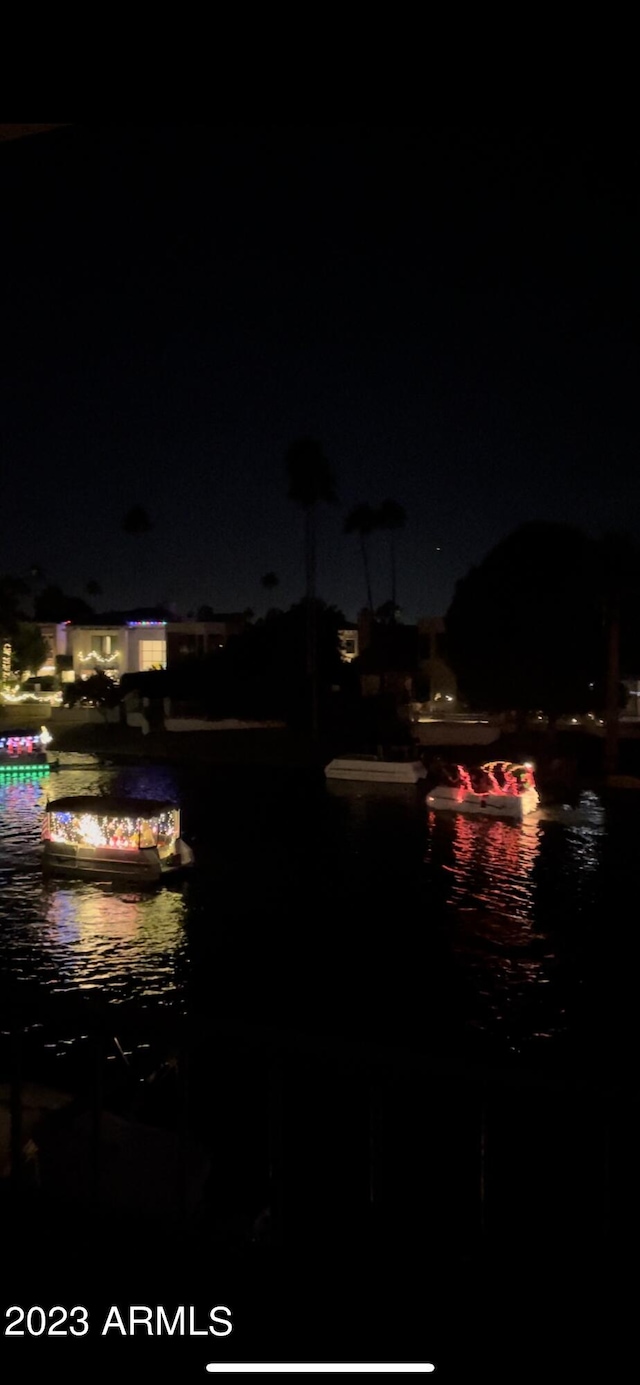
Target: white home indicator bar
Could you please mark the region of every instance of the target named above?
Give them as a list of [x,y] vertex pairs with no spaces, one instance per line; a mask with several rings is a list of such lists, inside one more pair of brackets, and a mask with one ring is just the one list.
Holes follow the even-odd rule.
[[235,1373],[340,1373],[414,1374],[434,1372],[435,1366],[431,1363],[211,1363],[206,1366],[207,1372],[220,1374]]

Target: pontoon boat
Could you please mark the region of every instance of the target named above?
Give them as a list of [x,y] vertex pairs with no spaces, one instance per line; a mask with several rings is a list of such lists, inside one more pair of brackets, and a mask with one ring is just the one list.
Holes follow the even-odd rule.
[[59,798],[47,804],[43,829],[43,867],[46,872],[104,879],[125,877],[143,884],[159,884],[165,877],[176,875],[193,864],[193,852],[180,836],[180,809],[168,801],[118,798],[96,795]]
[[372,755],[354,755],[347,758],[335,758],[325,768],[326,779],[393,784],[414,784],[420,779],[426,777],[425,766],[419,761],[386,761]]
[[50,758],[46,749],[53,738],[43,725],[38,732],[32,727],[27,729],[7,728],[0,734],[0,773],[10,772],[36,765],[50,765]]
[[520,821],[526,815],[536,810],[539,805],[539,798],[531,765],[500,760],[486,763],[476,769],[469,769],[459,765],[442,769],[439,782],[427,795],[427,805],[435,809],[487,816],[505,817]]

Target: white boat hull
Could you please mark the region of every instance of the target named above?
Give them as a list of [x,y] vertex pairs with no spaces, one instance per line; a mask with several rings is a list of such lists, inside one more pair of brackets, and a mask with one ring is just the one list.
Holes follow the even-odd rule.
[[175,854],[168,860],[162,860],[156,848],[128,849],[84,846],[50,841],[44,841],[43,854],[43,869],[45,874],[64,875],[97,879],[125,880],[150,885],[158,884],[169,877],[176,876],[193,865],[194,859],[192,850],[181,838],[175,842]]
[[426,777],[426,771],[422,762],[380,761],[373,759],[357,759],[334,759],[325,767],[325,775],[327,779],[396,784],[416,783],[421,779]]
[[49,753],[48,759],[51,766],[61,769],[81,769],[100,768],[102,763],[98,755],[91,753],[59,751],[55,753]]
[[437,810],[451,811],[488,817],[500,817],[520,821],[527,815],[535,811],[539,805],[539,795],[534,788],[527,789],[521,794],[480,793],[444,786],[434,789],[427,797],[427,805]]

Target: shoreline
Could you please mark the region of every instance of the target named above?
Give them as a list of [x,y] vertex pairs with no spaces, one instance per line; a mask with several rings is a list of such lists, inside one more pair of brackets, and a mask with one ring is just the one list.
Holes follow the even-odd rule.
[[[145,735],[137,728],[113,724],[86,724],[57,731],[51,751],[93,754],[117,764],[140,763],[190,764],[208,767],[312,771],[321,772],[334,756],[371,752],[374,747],[358,746],[356,736],[348,746],[344,737],[325,733],[315,743],[303,732],[282,728],[253,728],[228,730],[168,732],[164,729],[152,729]],[[598,792],[614,789],[629,795],[634,793],[634,778],[640,782],[640,741],[621,741],[617,784],[606,784],[603,763],[603,742],[579,733],[560,732],[551,740],[543,733],[525,733],[505,733],[491,747],[491,757],[513,760],[531,759],[535,765],[537,784],[543,796],[568,800],[587,789]],[[421,758],[426,764],[438,758],[451,762],[477,762],[487,757],[488,747],[442,745],[425,746],[402,747],[408,758]],[[395,758],[391,747],[388,758]]]
[[326,762],[324,744],[313,745],[306,736],[292,731],[252,729],[245,730],[175,733],[157,730],[144,735],[138,729],[117,725],[104,726],[88,725],[73,728],[57,733],[51,751],[97,754],[115,762],[165,762],[276,768],[322,768]]

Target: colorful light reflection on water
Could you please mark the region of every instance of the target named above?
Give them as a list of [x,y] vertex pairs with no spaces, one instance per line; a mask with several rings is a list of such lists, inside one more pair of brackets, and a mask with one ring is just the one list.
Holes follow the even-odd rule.
[[199,834],[198,870],[188,894],[164,890],[142,895],[75,881],[43,881],[40,863],[41,811],[52,788],[40,781],[0,785],[0,958],[5,996],[30,996],[35,1019],[43,997],[63,1006],[67,998],[94,997],[109,1006],[130,1002],[142,1012],[211,1014],[214,993],[216,1012],[233,1023],[299,1025],[375,1036],[375,1040],[449,1044],[460,1033],[519,1052],[569,1033],[574,1023],[574,999],[584,975],[583,926],[602,890],[605,827],[599,801],[586,799],[577,809],[534,814],[521,824],[428,812],[420,793],[383,793],[375,786],[338,786],[275,775],[183,778],[179,792],[166,770],[152,767],[116,771],[60,772],[54,795],[108,791],[153,797],[177,797]]
[[573,935],[584,913],[594,904],[594,879],[602,869],[605,834],[604,811],[595,794],[584,794],[577,809],[559,807],[527,816],[521,824],[462,815],[429,813],[426,863],[440,880],[457,965],[467,989],[470,1025],[490,1034],[501,1028],[510,1047],[516,1051],[529,1040],[547,1040],[566,1033],[572,1021],[567,1014],[567,995],[584,980],[577,972]]
[[[151,894],[117,891],[101,885],[72,880],[43,880],[40,863],[42,813],[51,792],[50,782],[34,778],[20,783],[0,784],[0,882],[2,927],[0,950],[4,973],[24,986],[44,986],[52,994],[93,991],[114,1004],[125,998],[174,996],[178,987],[177,972],[185,956],[184,920],[186,908],[182,893],[161,889]],[[57,774],[54,795],[98,793],[110,787],[117,775],[110,770]]]

